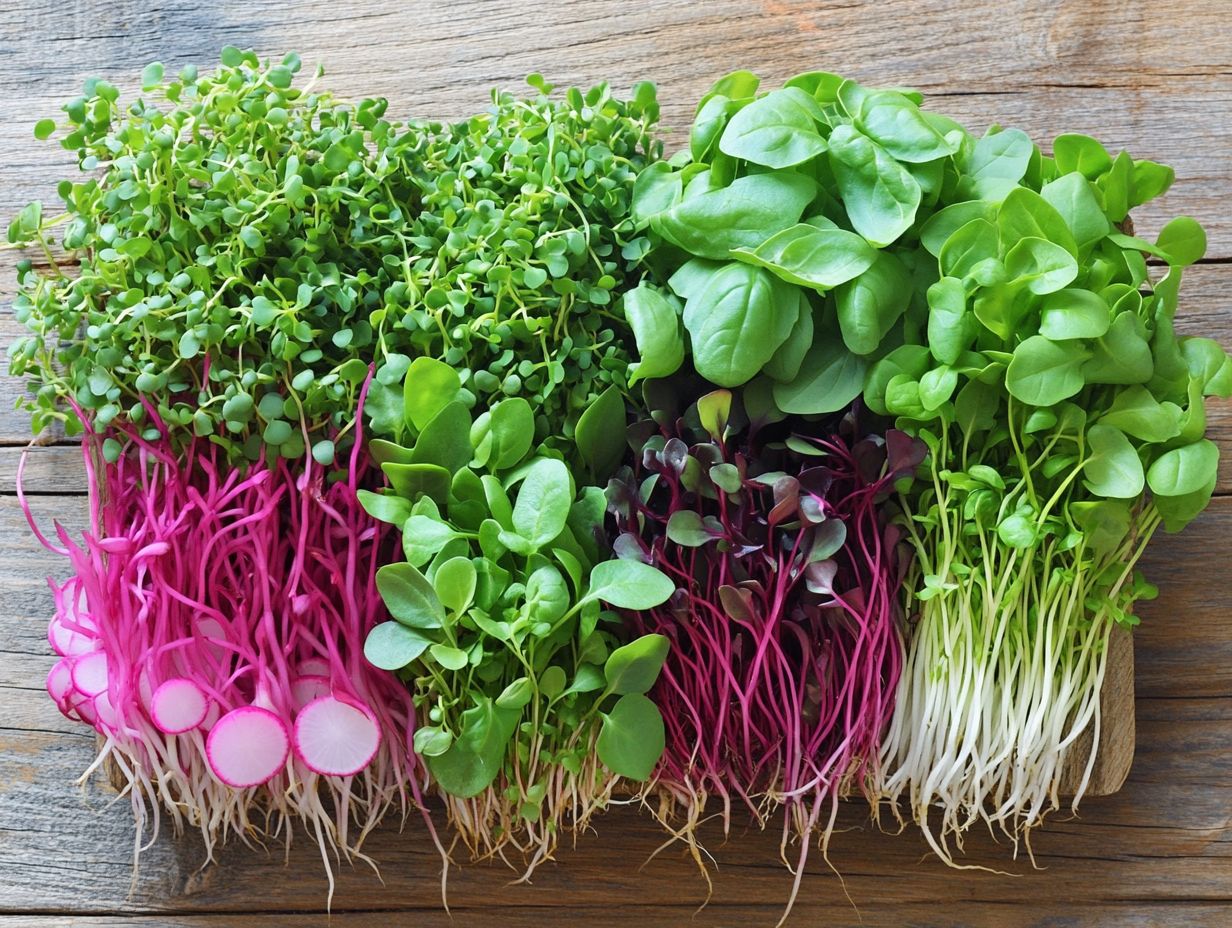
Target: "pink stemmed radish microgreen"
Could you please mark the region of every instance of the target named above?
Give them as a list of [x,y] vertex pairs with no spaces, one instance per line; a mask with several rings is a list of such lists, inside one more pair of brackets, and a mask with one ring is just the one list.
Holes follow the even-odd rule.
[[326,851],[358,856],[362,839],[391,808],[403,813],[419,798],[422,772],[409,748],[416,721],[410,694],[361,655],[365,633],[385,614],[375,579],[376,566],[391,552],[392,535],[363,512],[357,491],[374,477],[359,444],[353,440],[345,470],[334,472],[313,462],[259,461],[243,472],[229,466],[219,446],[200,440],[181,450],[112,428],[105,438],[123,443],[115,462],[98,465],[104,434],[87,431],[83,447],[91,501],[89,526],[77,540],[60,525],[48,546],[68,556],[74,575],[62,585],[53,585],[58,609],[49,635],[65,654],[48,677],[48,690],[62,711],[97,728],[105,742],[92,771],[105,762],[118,771],[132,797],[140,844],[147,816],[169,815],[177,831],[186,824],[201,831],[209,854],[230,835],[246,841],[261,833],[291,837],[288,821],[300,819]]
[[675,580],[679,590],[665,606],[638,614],[641,632],[663,634],[671,644],[660,681],[652,693],[667,722],[667,745],[655,783],[685,814],[684,836],[691,842],[711,799],[717,800],[729,826],[732,802],[744,803],[764,825],[772,808],[783,807],[783,860],[790,840],[800,838],[793,901],[813,834],[820,828],[823,848],[827,846],[840,798],[851,792],[869,794],[902,663],[900,533],[883,506],[896,481],[911,476],[924,447],[898,432],[861,437],[851,416],[835,434],[812,422],[749,423],[726,390],[704,395],[679,418],[663,409],[644,425],[640,468],[611,483],[608,502],[624,532],[616,543],[621,556],[651,562]]

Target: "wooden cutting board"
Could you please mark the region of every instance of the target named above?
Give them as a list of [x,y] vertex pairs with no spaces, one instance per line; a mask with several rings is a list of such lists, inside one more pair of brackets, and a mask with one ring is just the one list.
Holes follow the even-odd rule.
[[1109,644],[1108,665],[1101,694],[1101,725],[1097,744],[1092,732],[1086,733],[1071,754],[1062,773],[1061,792],[1066,795],[1072,794],[1080,782],[1092,749],[1098,752],[1086,793],[1089,797],[1115,794],[1125,782],[1131,767],[1135,748],[1134,661],[1132,633],[1118,626],[1112,633]]

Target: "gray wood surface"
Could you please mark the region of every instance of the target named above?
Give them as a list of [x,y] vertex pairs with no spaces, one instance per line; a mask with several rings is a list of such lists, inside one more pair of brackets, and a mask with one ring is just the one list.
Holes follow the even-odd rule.
[[[448,117],[483,107],[489,86],[516,87],[530,70],[560,84],[608,80],[621,89],[647,76],[658,82],[670,139],[680,142],[695,99],[714,78],[735,67],[749,67],[773,82],[805,68],[835,70],[875,84],[910,85],[927,92],[932,106],[979,128],[995,121],[1020,126],[1041,139],[1063,131],[1082,131],[1177,168],[1178,182],[1168,197],[1135,215],[1138,229],[1148,234],[1178,212],[1194,215],[1209,229],[1208,260],[1187,275],[1180,326],[1232,342],[1232,218],[1227,147],[1232,128],[1232,37],[1225,0],[965,3],[949,0],[879,2],[556,2],[243,2],[34,1],[0,9],[0,221],[34,196],[54,203],[54,182],[72,169],[67,154],[32,139],[30,127],[97,73],[130,88],[147,60],[208,65],[228,42],[277,56],[290,49],[327,66],[327,84],[345,96],[387,95],[395,112]],[[916,836],[878,834],[855,808],[844,809],[831,856],[850,894],[814,854],[792,925],[1227,925],[1232,923],[1232,591],[1226,556],[1232,528],[1232,404],[1212,404],[1209,421],[1225,453],[1216,503],[1185,535],[1159,538],[1145,567],[1162,589],[1135,636],[1137,753],[1129,780],[1118,794],[1085,802],[1079,820],[1054,819],[1033,839],[1038,871],[980,835],[968,843],[971,860],[1014,872],[951,871],[928,857]],[[202,870],[198,843],[164,835],[147,854],[131,888],[131,812],[102,788],[71,785],[92,756],[92,737],[60,717],[41,689],[51,661],[43,634],[51,603],[43,577],[64,567],[31,539],[12,494],[18,447],[28,439],[27,420],[11,407],[22,386],[0,380],[0,926],[326,925],[320,860],[307,841],[298,841],[285,866],[281,847],[264,854],[231,847],[217,866]],[[507,870],[477,866],[450,875],[451,923],[439,906],[439,864],[417,821],[379,832],[369,845],[383,872],[346,871],[340,881],[330,925],[567,925],[773,925],[790,881],[777,862],[777,835],[736,831],[725,844],[712,833],[718,865],[711,904],[693,917],[707,890],[690,861],[673,851],[639,872],[661,835],[649,818],[630,809],[613,812],[529,886],[506,888]],[[32,452],[27,477],[39,517],[81,524],[84,486],[75,447],[57,442]],[[14,337],[12,254],[0,251],[0,346]],[[1123,720],[1112,774],[1125,766],[1133,681],[1125,678],[1107,693]]]

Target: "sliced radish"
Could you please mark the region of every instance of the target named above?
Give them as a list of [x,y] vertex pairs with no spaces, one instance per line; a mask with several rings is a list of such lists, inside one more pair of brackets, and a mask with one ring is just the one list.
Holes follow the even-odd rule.
[[68,704],[68,698],[73,687],[71,667],[68,661],[62,659],[52,666],[48,674],[46,684],[47,691],[62,713],[67,714]]
[[48,629],[48,640],[53,650],[62,657],[72,657],[85,654],[97,649],[100,643],[96,637],[69,628],[65,620],[58,615],[51,620]]
[[226,785],[237,788],[258,786],[266,782],[282,770],[288,757],[290,745],[286,726],[274,713],[256,706],[247,706],[230,711],[220,718],[208,735],[206,746],[207,759],[215,776]]
[[374,716],[367,708],[326,694],[305,706],[296,718],[293,734],[296,752],[310,769],[322,775],[347,776],[359,772],[372,760],[381,742],[381,732]]
[[107,655],[102,651],[94,651],[75,658],[72,665],[72,679],[75,689],[86,696],[96,696],[108,688],[109,668]]
[[320,676],[328,679],[331,675],[331,668],[328,662],[319,658],[310,658],[301,662],[297,668],[297,673],[301,676]]
[[151,700],[151,717],[158,728],[166,734],[180,734],[196,728],[203,722],[208,712],[209,702],[205,694],[197,684],[185,678],[173,678],[162,683],[154,693]]
[[297,713],[314,700],[331,692],[330,682],[325,676],[310,675],[298,677],[292,684],[291,688],[292,704]]
[[97,710],[94,699],[85,697],[78,693],[74,693],[70,698],[72,715],[68,717],[75,717],[91,726],[97,726],[98,720]]
[[104,691],[93,698],[92,702],[95,718],[94,727],[104,733],[117,731],[118,726],[118,716],[110,700],[108,693]]

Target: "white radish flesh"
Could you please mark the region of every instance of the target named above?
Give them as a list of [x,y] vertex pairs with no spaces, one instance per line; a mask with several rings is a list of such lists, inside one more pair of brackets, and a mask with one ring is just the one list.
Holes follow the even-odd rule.
[[372,759],[381,743],[381,733],[374,717],[368,708],[328,695],[320,697],[303,708],[296,720],[293,733],[296,752],[308,767],[319,775],[347,776],[360,772]]
[[166,734],[180,734],[196,728],[205,720],[209,706],[209,701],[202,689],[192,681],[184,678],[173,678],[161,684],[151,697],[151,717],[158,728]]
[[297,671],[298,675],[303,676],[320,676],[328,679],[331,674],[331,668],[328,662],[319,658],[308,658],[298,664]]
[[60,659],[51,669],[48,674],[46,684],[47,691],[62,713],[68,715],[68,698],[73,687],[71,668],[68,661]]
[[291,689],[293,707],[297,713],[314,700],[325,695],[329,695],[331,690],[329,681],[325,676],[311,675],[298,677],[292,684]]
[[84,695],[93,697],[105,691],[108,685],[109,671],[107,655],[101,651],[94,651],[74,659],[72,665],[72,679],[75,689]]
[[97,726],[98,718],[94,699],[83,695],[75,691],[69,696],[70,706],[69,713],[65,713],[71,718],[75,717],[91,726]]
[[256,706],[247,706],[230,711],[220,718],[210,731],[206,745],[207,758],[212,771],[221,782],[234,788],[259,786],[269,780],[284,768],[289,752],[290,745],[286,726],[274,713]]
[[110,700],[108,693],[104,691],[93,698],[92,702],[95,718],[94,727],[104,734],[116,731],[119,727],[117,714]]
[[98,638],[70,628],[65,619],[58,615],[51,620],[48,629],[48,640],[53,650],[62,657],[72,657],[96,650],[99,646]]

